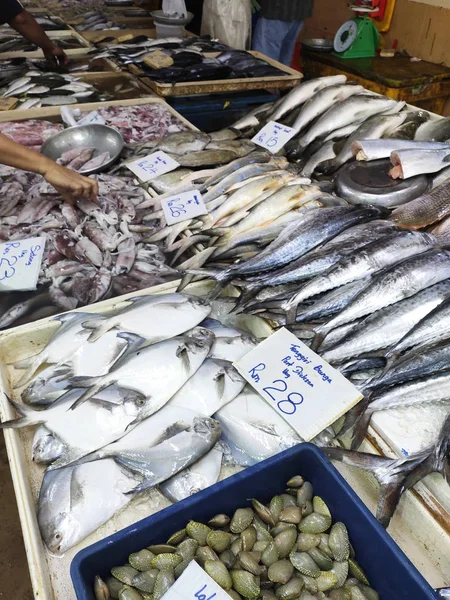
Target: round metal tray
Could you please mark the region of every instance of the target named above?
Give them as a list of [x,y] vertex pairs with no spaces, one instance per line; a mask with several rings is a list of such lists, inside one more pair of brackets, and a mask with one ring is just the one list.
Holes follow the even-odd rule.
[[352,203],[377,205],[391,208],[409,202],[427,191],[429,185],[429,181],[426,176],[422,175],[403,180],[394,180],[388,174],[393,165],[388,158],[369,162],[353,162],[342,168],[335,178],[336,194]]
[[187,16],[184,18],[180,18],[170,17],[166,16],[162,10],[157,10],[150,13],[155,21],[165,25],[184,26],[190,23],[194,17],[194,14],[190,12],[187,12]]
[[334,41],[320,38],[309,38],[311,39],[306,39],[302,41],[302,45],[306,48],[314,51],[325,52],[329,52],[333,50],[333,42]]

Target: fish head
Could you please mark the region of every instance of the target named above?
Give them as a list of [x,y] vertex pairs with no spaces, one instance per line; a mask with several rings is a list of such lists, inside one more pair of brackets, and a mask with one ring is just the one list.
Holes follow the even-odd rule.
[[218,440],[221,434],[221,426],[219,422],[211,418],[202,416],[194,418],[193,427],[194,431],[204,439],[207,440],[213,440],[214,444]]
[[32,461],[41,464],[48,464],[59,458],[62,454],[65,448],[64,444],[59,437],[44,426],[40,426],[36,431],[33,440],[31,455],[32,457]]
[[41,527],[41,532],[45,543],[49,550],[56,554],[63,554],[77,543],[82,538],[81,529],[79,521],[69,512],[61,512],[56,515],[54,519],[50,520]]
[[127,388],[120,388],[120,396],[122,397],[124,406],[125,406],[129,409],[131,413],[136,415],[140,418],[145,418],[148,405],[149,398],[139,391]]
[[188,350],[193,353],[202,353],[210,350],[214,342],[215,338],[214,333],[210,330],[203,327],[195,327],[188,332],[188,335],[185,339],[185,345]]
[[64,365],[55,369],[53,364],[41,372],[22,393],[21,396],[23,401],[30,404],[47,404],[59,398],[67,387],[67,378],[72,374],[70,367]]

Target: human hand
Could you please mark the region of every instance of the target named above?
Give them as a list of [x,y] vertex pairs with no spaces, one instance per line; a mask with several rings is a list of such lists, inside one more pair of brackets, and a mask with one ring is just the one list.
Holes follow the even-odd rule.
[[76,172],[61,166],[49,160],[49,166],[43,173],[44,178],[61,194],[65,201],[73,205],[80,198],[85,197],[92,201],[97,203],[98,191],[98,182],[91,178],[83,176]]
[[47,49],[43,49],[44,55],[47,61],[57,66],[62,66],[67,64],[68,60],[67,56],[63,50],[63,49],[58,46],[54,44],[51,48]]

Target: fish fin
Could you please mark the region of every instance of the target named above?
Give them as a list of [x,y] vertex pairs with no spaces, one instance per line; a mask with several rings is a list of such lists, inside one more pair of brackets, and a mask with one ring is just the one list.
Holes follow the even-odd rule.
[[359,418],[356,422],[354,430],[353,438],[351,446],[352,449],[355,450],[360,447],[367,433],[370,422],[372,416],[372,412],[366,408]]
[[58,321],[62,324],[65,324],[85,318],[92,318],[92,313],[82,312],[69,312],[65,313],[51,317],[49,320],[52,321]]
[[[89,378],[75,377],[74,380],[78,380],[75,385],[74,387],[85,387],[87,388],[83,393],[69,408],[69,410],[73,410],[80,406],[86,401],[93,397],[100,392],[117,383],[116,381],[112,381],[107,383],[98,382],[97,384],[93,383],[98,378]],[[90,387],[88,387],[88,380],[92,381]],[[86,385],[81,385],[82,381],[78,381],[83,380]]]
[[68,466],[74,466],[75,462],[77,465],[82,464],[80,460],[84,458],[82,451],[76,449],[71,447],[69,451],[62,456],[57,459],[47,466],[46,470],[47,472]]
[[214,380],[217,390],[219,398],[222,399],[224,394],[225,388],[225,378],[226,374],[224,370],[222,369],[215,375]]
[[185,431],[189,428],[189,425],[181,420],[180,420],[167,427],[161,434],[161,435],[154,444],[155,446]]
[[190,361],[188,349],[186,344],[183,343],[178,346],[176,353],[177,358],[181,358],[182,363],[188,373],[190,370]]
[[397,506],[403,491],[402,482],[390,482],[392,483],[382,484],[380,490],[376,513],[376,517],[382,526],[386,529],[388,526]]
[[193,245],[209,241],[210,238],[201,234],[197,234],[189,237],[184,238],[175,243],[169,248],[168,247],[168,252],[173,252],[177,251],[173,258],[171,260],[170,265],[176,264],[179,258]]
[[[139,484],[134,488],[124,493],[126,495],[138,494],[139,493],[147,490],[156,486],[160,481],[158,477],[155,481],[155,479],[148,479],[146,478]],[[126,467],[126,465],[122,463],[121,464]]]
[[241,295],[237,301],[233,312],[243,312],[250,301],[256,296],[263,286],[257,282],[247,282],[242,286],[240,281],[237,287],[244,287],[244,291]]
[[20,418],[14,419],[0,423],[0,429],[7,429],[11,428],[16,429],[25,427],[45,422],[45,419],[40,419],[36,416],[42,411],[36,411],[33,409],[22,404],[15,402],[10,397],[5,394],[7,400],[13,407],[18,414],[19,412]]
[[88,342],[94,342],[101,338],[103,334],[104,334],[115,326],[110,322],[102,320],[94,320],[82,324],[82,327],[86,329],[91,330],[91,332],[88,338]]
[[443,160],[443,162],[447,162],[446,163],[450,162],[450,154],[448,154]]
[[124,339],[127,343],[126,347],[123,349],[113,361],[113,365],[117,365],[118,359],[122,359],[131,352],[135,351],[141,347],[148,341],[144,338],[136,334],[127,332],[119,332],[116,336],[117,338]]
[[344,449],[339,447],[324,447],[322,450],[328,458],[339,461],[347,465],[369,471],[374,472],[377,468],[386,466],[386,464],[392,462],[393,459],[373,454]]
[[34,355],[14,362],[8,363],[7,362],[8,366],[12,366],[16,369],[22,370],[24,369],[28,369],[33,363],[37,357],[40,353],[38,355]]

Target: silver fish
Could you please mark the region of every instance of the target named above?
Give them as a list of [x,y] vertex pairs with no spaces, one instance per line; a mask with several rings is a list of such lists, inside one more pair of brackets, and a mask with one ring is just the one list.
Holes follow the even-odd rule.
[[321,145],[321,148],[310,157],[301,170],[301,174],[306,177],[310,177],[314,172],[319,165],[324,162],[335,158],[336,154],[334,148],[335,140],[330,140]]
[[396,232],[366,246],[360,251],[343,259],[334,267],[305,284],[297,294],[283,304],[282,308],[288,312],[288,322],[295,322],[295,317],[298,305],[309,298],[339,286],[375,273],[406,258],[424,252],[437,244],[436,238],[430,234],[415,235],[416,232]]
[[393,168],[389,171],[389,175],[395,179],[406,179],[421,174],[435,173],[449,166],[450,166],[450,145],[446,149],[438,150],[428,150],[402,149],[392,152],[390,157]]
[[315,96],[318,92],[324,88],[345,83],[347,78],[343,75],[327,76],[313,79],[300,84],[294,88],[285,96],[278,101],[273,107],[273,111],[270,115],[271,120],[277,121],[289,112]]
[[[178,391],[169,402],[169,406],[189,408],[207,416],[211,416],[223,406],[234,399],[243,389],[245,381],[234,368],[230,362],[212,358],[207,358],[196,373]],[[214,355],[214,349],[220,340],[216,339],[211,351]]]
[[360,161],[371,161],[390,157],[392,152],[399,150],[406,150],[410,149],[417,150],[437,150],[449,148],[449,145],[444,143],[432,142],[423,141],[423,142],[399,139],[361,139],[353,141],[351,148],[353,155]]
[[[212,346],[214,337],[208,330],[199,327],[193,329],[186,335],[169,339],[128,354],[116,364],[114,369],[105,375],[100,377],[79,378],[75,377],[70,379],[72,386],[87,388],[85,392],[75,404],[73,408],[77,407],[88,399],[96,395],[100,391],[117,384],[122,388],[133,390],[142,394],[150,400],[151,410],[147,416],[154,413],[167,403],[170,399],[198,369],[207,357]],[[129,338],[131,334],[119,333],[119,337]]]
[[201,151],[205,149],[207,145],[211,142],[211,137],[207,134],[195,131],[184,131],[186,132],[181,132],[170,134],[159,141],[155,148],[159,150],[177,155],[182,155],[191,152]]
[[120,509],[127,505],[132,497],[128,492],[140,482],[141,478],[126,470],[110,458],[78,466],[70,467],[46,473],[40,491],[38,506],[38,521],[41,534],[46,545],[51,552],[63,554],[105,523]]
[[142,475],[143,481],[132,491],[136,493],[154,486],[168,479],[194,463],[212,449],[220,437],[221,428],[218,422],[213,419],[204,416],[195,418],[192,426],[157,445],[137,453],[129,452],[122,452],[114,460],[136,474]]
[[223,453],[219,443],[203,457],[192,465],[160,484],[160,491],[173,503],[183,500],[200,491],[205,489],[218,481],[220,475]]
[[441,142],[450,141],[450,116],[445,118],[441,118],[437,120],[430,120],[422,124],[417,131],[414,139],[420,141],[425,141],[425,140]]

